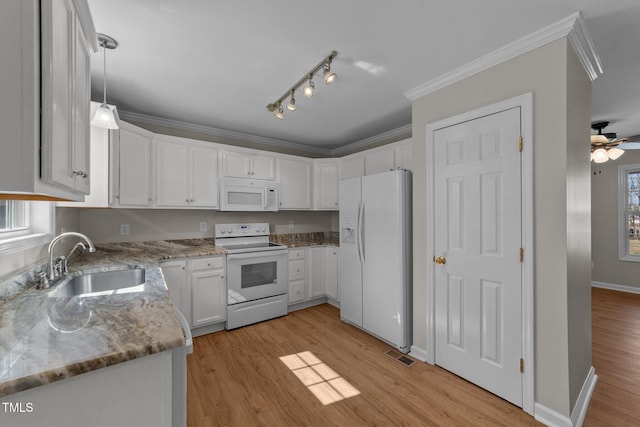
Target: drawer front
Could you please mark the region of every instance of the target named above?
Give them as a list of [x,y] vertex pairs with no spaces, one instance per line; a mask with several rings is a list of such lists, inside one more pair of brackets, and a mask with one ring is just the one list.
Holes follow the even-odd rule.
[[289,281],[299,280],[303,280],[305,275],[304,266],[304,259],[300,260],[293,260],[289,262]]
[[289,281],[289,303],[292,303],[304,300],[305,298],[305,288],[303,279],[296,281]]
[[195,258],[191,260],[191,265],[192,271],[202,270],[209,269],[217,269],[224,268],[224,257],[205,257],[201,258]]
[[300,259],[304,259],[304,249],[292,249],[290,250],[289,251],[289,259],[292,260]]

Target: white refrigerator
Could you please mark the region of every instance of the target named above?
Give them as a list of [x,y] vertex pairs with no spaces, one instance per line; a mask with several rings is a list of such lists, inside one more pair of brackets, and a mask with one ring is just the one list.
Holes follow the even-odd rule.
[[395,170],[374,175],[340,180],[339,187],[340,225],[340,288],[341,296],[340,307],[342,320],[352,324],[383,340],[404,353],[409,352],[412,341],[412,263],[411,171]]

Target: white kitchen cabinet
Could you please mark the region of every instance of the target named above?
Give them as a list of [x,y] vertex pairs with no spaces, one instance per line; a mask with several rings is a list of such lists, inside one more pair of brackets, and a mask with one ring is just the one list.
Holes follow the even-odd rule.
[[312,163],[307,159],[301,159],[281,158],[279,161],[278,186],[279,190],[279,209],[311,209],[311,173]]
[[228,177],[252,178],[255,179],[276,180],[276,161],[274,157],[256,154],[232,151],[225,151],[222,155],[222,175]]
[[205,146],[192,143],[185,139],[177,138],[167,141],[168,137],[158,137],[154,139],[156,188],[156,195],[155,206],[171,208],[212,208],[217,207],[217,150]]
[[312,247],[308,248],[309,252],[309,278],[308,282],[309,292],[309,298],[314,298],[323,296],[326,294],[325,289],[325,249],[324,245],[319,247]]
[[191,304],[191,290],[190,286],[186,260],[173,260],[164,262],[160,264],[170,296],[174,305],[184,316],[190,327],[192,327]]
[[305,248],[296,248],[294,249],[289,249],[289,304],[304,301],[306,298],[305,286],[306,282],[305,253]]
[[365,157],[365,175],[370,175],[390,171],[395,169],[395,152],[393,148],[388,148],[384,149],[377,149],[366,152]]
[[0,66],[0,112],[0,127],[4,143],[0,164],[0,192],[33,194],[42,199],[50,198],[80,201],[89,190],[89,54],[97,49],[97,40],[88,5],[84,0],[54,0],[45,2],[25,0],[21,1],[0,2],[0,14],[3,23],[0,27],[0,46],[3,56]]
[[321,160],[315,160],[313,165],[314,175],[313,179],[314,209],[338,210],[338,163],[337,159],[323,159]]
[[149,208],[153,205],[152,192],[152,185],[151,142],[153,134],[146,130],[121,121],[119,131],[113,133],[116,137],[113,144],[111,177],[112,199],[113,207],[136,208]]
[[344,157],[339,160],[339,179],[343,179],[355,177],[359,177],[364,176],[365,172],[365,159],[363,154],[359,153],[357,154]]
[[223,257],[209,257],[207,258],[195,258],[191,260],[191,285],[192,307],[192,327],[194,328],[225,321],[226,319],[227,297],[226,293],[224,259]]
[[325,291],[328,298],[336,302],[340,301],[338,282],[338,247],[328,246],[325,249]]

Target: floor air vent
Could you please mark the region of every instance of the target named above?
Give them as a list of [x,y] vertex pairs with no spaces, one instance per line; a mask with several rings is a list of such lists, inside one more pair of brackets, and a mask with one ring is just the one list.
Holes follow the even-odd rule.
[[395,350],[388,350],[385,354],[395,360],[399,362],[408,367],[410,367],[416,361],[402,354]]

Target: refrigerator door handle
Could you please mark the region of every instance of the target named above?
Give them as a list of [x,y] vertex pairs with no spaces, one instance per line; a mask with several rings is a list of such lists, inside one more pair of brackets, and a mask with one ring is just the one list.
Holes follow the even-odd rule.
[[360,232],[359,240],[361,247],[361,261],[363,265],[366,259],[365,248],[365,226],[364,222],[365,214],[365,205],[362,201],[360,213],[360,217],[358,221],[359,227],[359,234]]
[[358,207],[357,217],[356,220],[356,224],[357,224],[355,232],[356,232],[356,243],[359,260],[360,260],[361,264],[363,264],[363,259],[361,247],[361,241],[360,243],[361,235],[360,230],[361,224],[361,220],[360,216],[361,216],[362,203],[360,203]]

